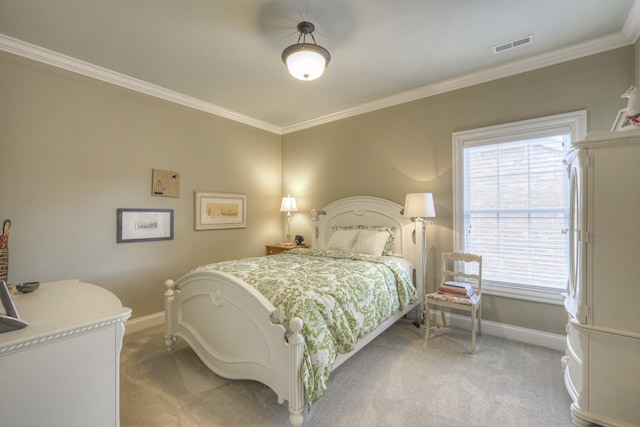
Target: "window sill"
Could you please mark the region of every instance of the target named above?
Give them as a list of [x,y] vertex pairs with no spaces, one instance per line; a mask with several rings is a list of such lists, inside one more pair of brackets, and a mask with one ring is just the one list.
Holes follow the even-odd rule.
[[514,285],[509,285],[494,283],[483,283],[482,292],[485,295],[492,295],[501,297],[519,299],[558,305],[563,305],[563,300],[562,293],[567,291],[563,289],[536,287],[529,287]]

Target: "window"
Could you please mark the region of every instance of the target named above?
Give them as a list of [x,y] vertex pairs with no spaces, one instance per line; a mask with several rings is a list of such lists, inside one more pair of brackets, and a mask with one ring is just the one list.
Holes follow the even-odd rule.
[[483,293],[561,304],[560,293],[565,290],[568,276],[568,178],[563,160],[573,141],[586,137],[586,110],[559,115],[454,133],[454,216],[455,250],[483,255]]

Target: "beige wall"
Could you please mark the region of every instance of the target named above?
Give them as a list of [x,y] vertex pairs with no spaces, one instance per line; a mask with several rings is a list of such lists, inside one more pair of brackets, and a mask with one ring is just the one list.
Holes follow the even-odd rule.
[[[438,216],[429,231],[429,285],[432,289],[437,272],[435,261],[442,251],[452,249],[452,132],[587,108],[590,129],[609,129],[618,110],[627,104],[619,97],[635,76],[634,46],[613,51],[296,132],[283,137],[4,53],[0,53],[0,219],[12,218],[9,278],[11,282],[76,278],[111,289],[138,317],[162,310],[163,280],[176,277],[199,263],[263,254],[265,244],[281,240],[284,216],[278,212],[281,194],[290,193],[297,198],[300,212],[292,215],[292,233],[311,237],[309,210],[349,195],[375,195],[403,203],[405,192],[433,191]],[[208,231],[193,231],[193,190],[236,192],[248,194],[248,229]],[[116,244],[116,208],[173,208],[176,216],[174,241]],[[561,307],[489,296],[485,303],[485,319],[561,334],[566,320]],[[151,172],[153,168],[181,171],[181,198],[151,197]]]
[[[336,199],[357,194],[381,196],[402,204],[407,192],[433,192],[437,214],[434,225],[428,229],[428,288],[433,290],[438,271],[436,260],[442,252],[453,248],[452,211],[452,132],[584,109],[588,110],[589,130],[609,130],[618,110],[627,104],[619,96],[632,81],[634,74],[634,48],[630,46],[601,54],[420,100],[301,131],[283,136],[283,187],[297,198],[299,208],[305,212],[315,206],[319,208]],[[566,317],[561,306],[494,297],[487,297],[484,309],[484,319],[563,335]],[[297,213],[293,219],[293,232],[311,236],[310,219]]]
[[[164,279],[176,278],[198,264],[264,253],[264,243],[280,240],[282,215],[278,212],[281,195],[281,140],[280,136],[5,53],[0,54],[0,219],[11,218],[9,282],[46,281],[75,278],[110,289],[128,306],[133,308],[133,318],[163,311]],[[248,228],[233,230],[193,231],[193,190],[245,193],[248,197]],[[169,208],[175,210],[175,239],[168,241],[116,244],[116,208]],[[153,168],[181,171],[180,198],[151,197],[151,173]]]

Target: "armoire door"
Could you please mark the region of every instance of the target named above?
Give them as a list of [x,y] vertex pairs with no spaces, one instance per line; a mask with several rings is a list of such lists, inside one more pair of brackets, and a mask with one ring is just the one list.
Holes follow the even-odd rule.
[[570,200],[569,207],[569,275],[565,305],[569,314],[581,323],[587,323],[586,285],[585,268],[587,242],[586,223],[586,159],[586,150],[575,150],[568,155],[569,191]]

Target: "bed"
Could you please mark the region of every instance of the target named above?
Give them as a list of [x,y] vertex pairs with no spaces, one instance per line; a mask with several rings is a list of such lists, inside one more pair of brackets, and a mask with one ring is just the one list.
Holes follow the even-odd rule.
[[[420,238],[423,233],[415,233],[415,223],[400,214],[402,207],[396,203],[376,197],[360,196],[341,199],[326,206],[321,210],[312,209],[312,249],[297,249],[273,256],[224,262],[198,267],[175,281],[165,281],[165,343],[170,352],[178,336],[185,340],[210,370],[226,378],[258,381],[268,386],[277,394],[279,404],[288,401],[291,426],[302,425],[305,402],[310,404],[317,394],[324,394],[327,378],[323,369],[329,371],[336,368],[398,320],[406,316],[421,322],[423,314],[425,257]],[[307,300],[303,303],[293,303],[281,294],[273,296],[269,289],[280,289],[280,281],[296,282],[298,275],[292,273],[297,269],[321,288],[325,278],[314,273],[322,264],[327,276],[341,275],[332,269],[353,261],[359,262],[348,267],[353,274],[359,274],[360,269],[372,271],[374,275],[393,275],[397,282],[397,302],[379,304],[386,314],[379,315],[375,325],[361,319],[360,313],[342,320],[340,316],[333,314],[328,327],[333,332],[336,324],[348,324],[350,332],[356,324],[352,338],[328,337],[338,345],[335,351],[324,349],[323,329],[309,312],[316,309],[317,301]],[[359,236],[373,236],[386,229],[392,237],[386,243],[383,257],[377,253],[364,256],[332,250],[341,246],[351,229]],[[280,269],[288,271],[284,278],[259,277],[261,270],[269,274]],[[319,296],[317,300],[342,300],[344,295]],[[350,301],[345,306],[357,305],[359,301]],[[311,284],[300,282],[301,288]],[[292,267],[293,263],[299,263],[300,268]],[[408,278],[410,286],[403,286]],[[298,293],[297,289],[286,294]],[[300,317],[307,319],[305,324]]]

